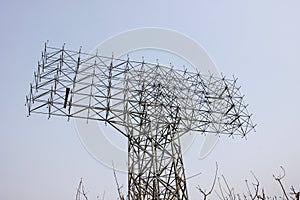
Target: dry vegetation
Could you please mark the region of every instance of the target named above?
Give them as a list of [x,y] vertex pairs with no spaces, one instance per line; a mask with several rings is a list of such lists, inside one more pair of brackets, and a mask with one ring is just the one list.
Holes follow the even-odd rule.
[[211,188],[207,190],[199,186],[197,188],[201,194],[203,200],[212,199],[215,198],[208,198],[215,192],[217,199],[222,200],[275,200],[279,199],[288,200],[299,200],[299,190],[296,191],[294,187],[291,185],[289,192],[285,187],[282,182],[285,176],[285,171],[283,167],[281,167],[283,173],[278,175],[277,176],[273,175],[274,180],[278,183],[283,194],[279,196],[270,196],[266,194],[263,186],[261,186],[260,182],[253,172],[251,171],[254,181],[250,183],[248,180],[245,180],[245,184],[247,189],[247,193],[236,193],[235,189],[230,186],[224,175],[221,175],[221,177],[218,177],[218,166],[216,163],[216,170],[213,182]]
[[[284,168],[281,166],[282,173],[277,175],[273,175],[274,181],[275,186],[280,188],[282,195],[276,196],[271,196],[265,193],[264,187],[260,183],[260,182],[253,172],[251,172],[253,179],[252,183],[245,179],[245,184],[247,189],[246,193],[237,193],[234,188],[230,186],[224,175],[218,176],[218,166],[216,163],[216,168],[212,184],[209,189],[197,185],[197,189],[199,192],[199,199],[208,200],[208,199],[215,200],[213,199],[222,200],[280,200],[278,199],[285,200],[299,200],[299,190],[296,190],[293,185],[288,189],[284,186],[282,181],[285,177],[286,173]],[[76,200],[88,200],[87,193],[84,187],[81,178],[77,191],[76,196]],[[122,186],[119,185],[115,171],[114,172],[114,176],[116,183],[118,195],[118,200],[125,200],[126,198],[122,191]],[[102,197],[97,196],[97,200],[105,200],[105,193],[103,193]]]

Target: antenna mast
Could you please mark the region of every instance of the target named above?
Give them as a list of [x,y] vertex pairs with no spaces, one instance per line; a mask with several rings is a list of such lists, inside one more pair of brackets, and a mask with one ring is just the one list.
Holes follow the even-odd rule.
[[34,82],[30,84],[30,91],[26,99],[26,104],[28,108],[28,115],[35,113],[47,114],[49,118],[53,116],[61,116],[79,118],[86,120],[97,120],[110,125],[123,135],[128,138],[128,200],[157,199],[176,199],[181,200],[188,199],[187,186],[180,142],[180,137],[190,131],[196,131],[202,134],[215,134],[239,135],[243,137],[255,127],[252,122],[242,96],[236,83],[237,79],[229,79],[225,77],[205,76],[196,71],[178,70],[163,65],[119,59],[91,54],[68,50],[64,48],[56,48],[45,46],[37,71],[34,74]]

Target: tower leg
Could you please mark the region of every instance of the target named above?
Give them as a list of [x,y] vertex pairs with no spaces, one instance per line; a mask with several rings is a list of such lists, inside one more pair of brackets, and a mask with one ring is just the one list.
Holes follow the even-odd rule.
[[142,131],[138,134],[133,134],[133,130],[130,138],[129,136],[128,153],[129,153],[128,160],[128,200],[146,200],[150,199],[157,200],[163,199],[182,200],[187,200],[188,198],[186,181],[182,156],[180,142],[176,134],[176,128],[177,124],[170,124],[161,126],[155,134],[149,134],[148,131],[152,129],[148,126],[143,126]]

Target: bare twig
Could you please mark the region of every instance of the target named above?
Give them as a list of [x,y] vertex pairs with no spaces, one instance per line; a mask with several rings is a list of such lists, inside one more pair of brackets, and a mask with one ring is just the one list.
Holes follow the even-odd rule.
[[76,198],[75,196],[76,200],[80,200],[80,189],[82,182],[82,177],[81,179],[78,186],[76,194]]
[[248,191],[248,195],[249,195],[252,200],[253,198],[248,182],[248,180],[245,180],[246,186]]
[[294,198],[292,199],[299,200],[299,196],[300,192],[298,192],[300,191],[296,192],[293,186],[291,186],[290,190],[292,191],[289,193],[295,197],[291,197]]
[[220,200],[224,199],[216,190],[215,192],[216,194]]
[[121,191],[121,190],[123,186],[120,187],[118,182],[115,170],[114,166],[113,164],[113,169],[114,177],[116,182],[118,193],[120,200],[125,200],[124,196]]
[[223,190],[220,179],[218,176],[218,185],[223,199],[225,200],[226,199],[224,195]]
[[188,180],[197,176],[201,175],[201,172],[198,173],[193,175],[186,178],[186,180]]
[[218,170],[218,165],[216,161],[216,169],[214,178],[212,186],[210,190],[206,193],[205,190],[203,190],[199,185],[197,188],[203,195],[204,196],[204,200],[208,199],[207,198],[212,192],[216,182]]
[[287,195],[286,191],[283,185],[281,180],[285,177],[285,171],[283,167],[281,165],[280,168],[282,169],[283,173],[284,174],[276,176],[273,174],[274,179],[279,182],[281,188],[283,192],[286,199],[288,200],[289,199]]
[[85,192],[85,187],[84,189],[82,178],[81,179],[79,183],[76,195],[76,200],[80,200],[81,199],[81,195],[83,195],[85,199],[86,200],[88,200],[87,195],[88,192]]
[[259,195],[258,198],[262,200],[265,200],[266,198],[264,188],[262,188],[262,196]]
[[259,182],[254,173],[251,171],[251,173],[256,181],[256,183],[252,183],[254,188],[255,194],[253,198],[252,199],[252,200],[256,200],[254,199],[258,197],[259,187]]
[[235,199],[234,195],[232,193],[232,189],[230,189],[228,182],[226,180],[224,175],[222,175],[222,177],[226,186],[226,187],[228,191],[228,193],[227,193],[230,199]]

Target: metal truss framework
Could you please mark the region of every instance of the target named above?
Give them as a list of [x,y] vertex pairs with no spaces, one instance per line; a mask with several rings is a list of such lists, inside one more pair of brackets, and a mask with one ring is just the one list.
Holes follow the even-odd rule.
[[188,199],[187,187],[180,144],[180,137],[190,131],[196,131],[202,134],[217,134],[238,135],[244,136],[254,128],[251,118],[244,103],[235,79],[220,78],[212,75],[205,76],[196,71],[180,70],[161,65],[113,58],[83,53],[79,51],[72,51],[64,49],[45,46],[37,71],[34,74],[34,81],[30,85],[30,91],[26,99],[29,114],[34,113],[47,114],[49,118],[53,116],[62,116],[102,121],[109,124],[128,138],[128,199]]

